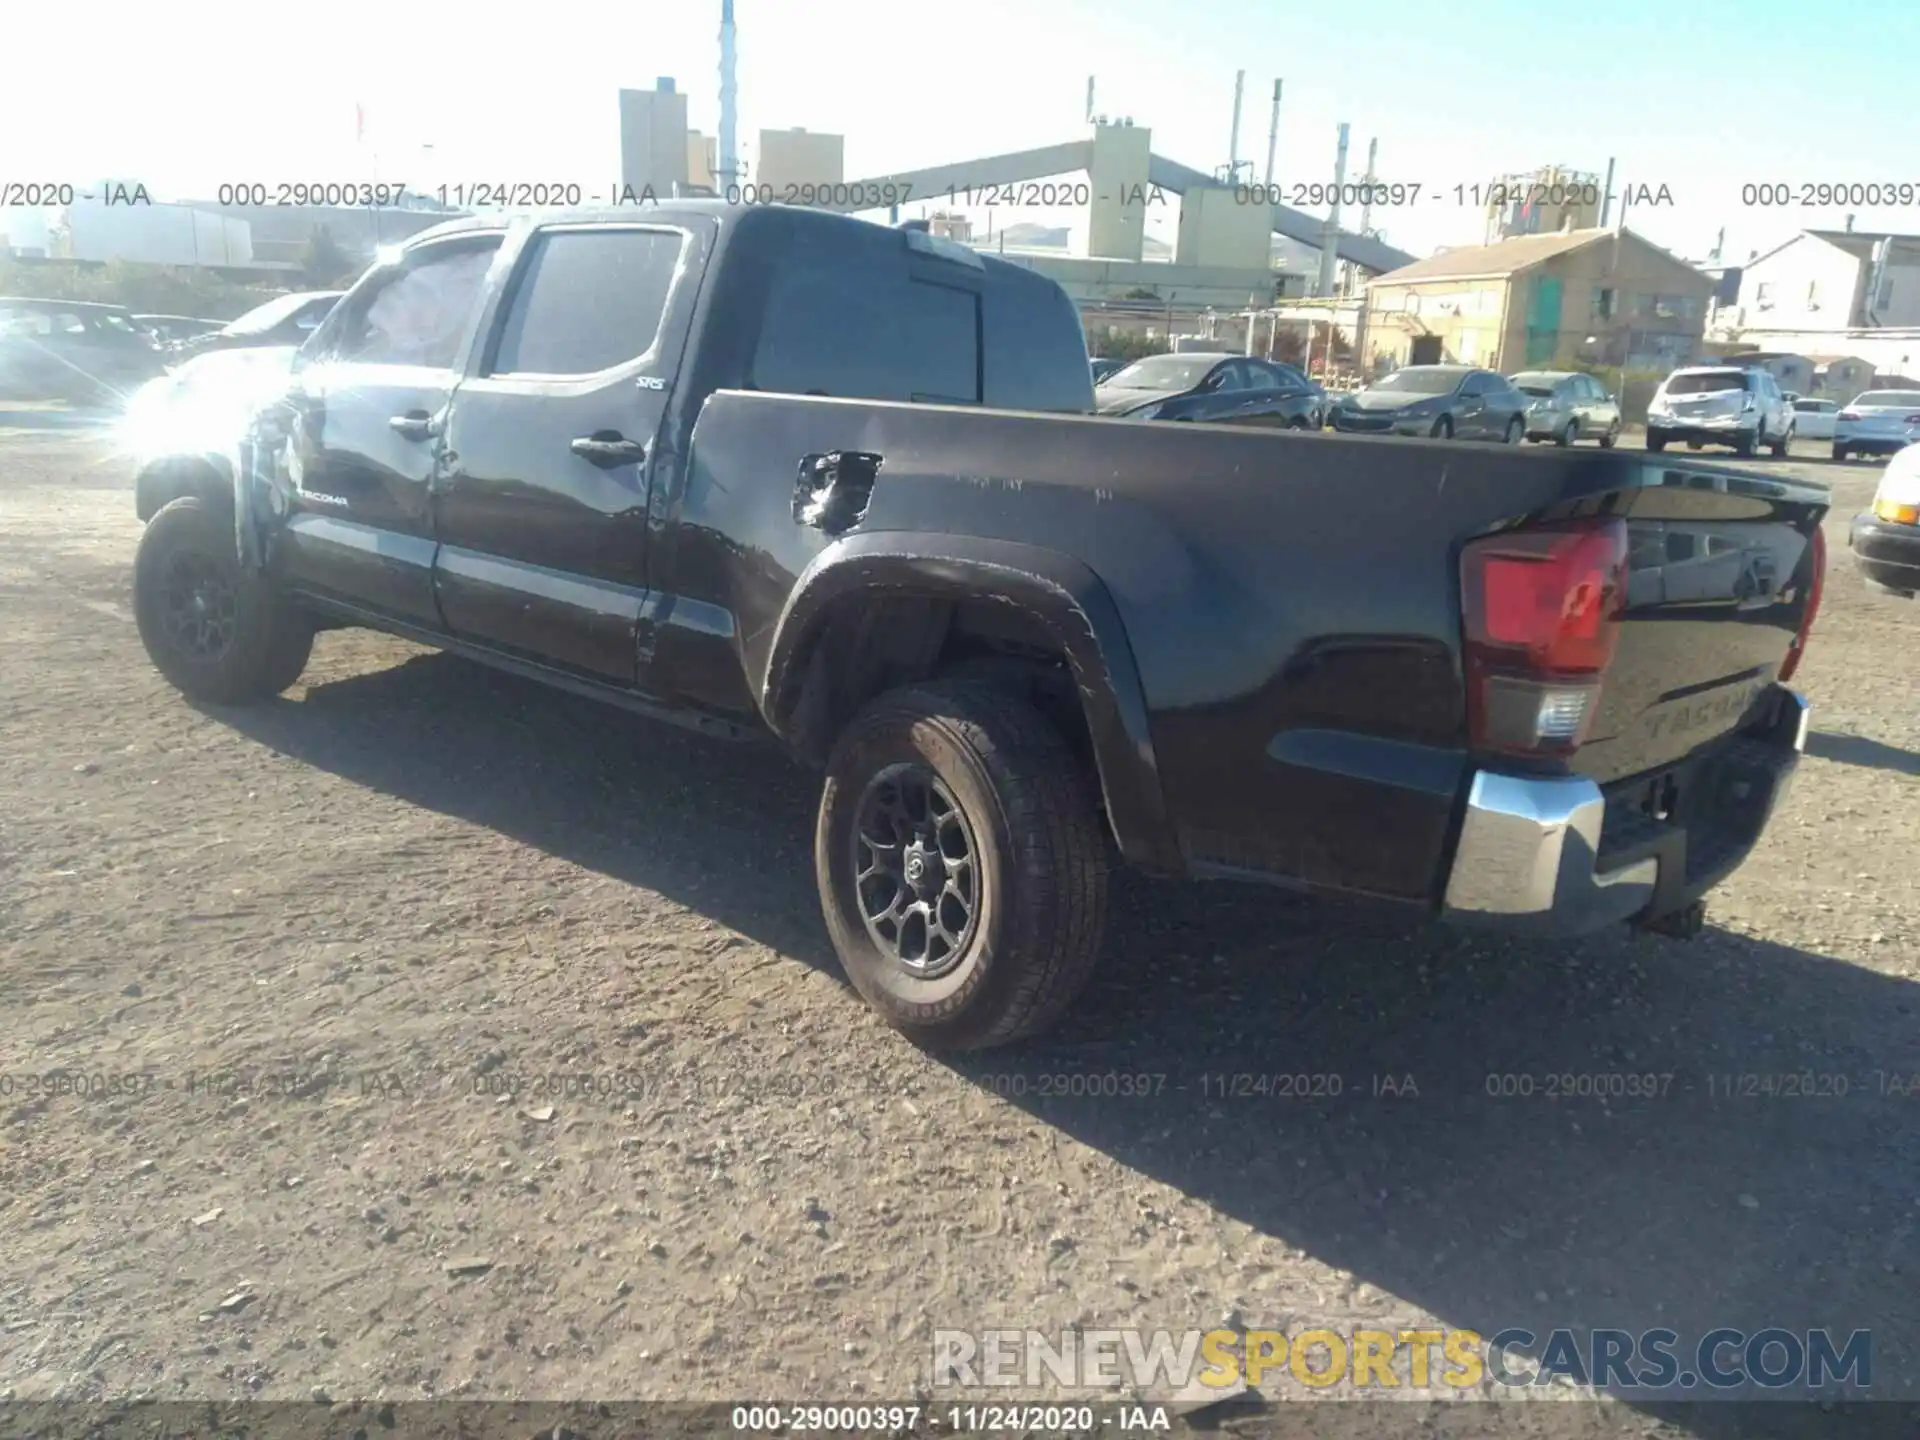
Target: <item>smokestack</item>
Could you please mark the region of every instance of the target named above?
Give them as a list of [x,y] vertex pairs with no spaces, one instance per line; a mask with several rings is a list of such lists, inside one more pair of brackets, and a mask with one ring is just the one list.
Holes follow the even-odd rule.
[[1088,124],[1092,124],[1095,111],[1095,76],[1089,75],[1087,79],[1086,100],[1086,120]]
[[1863,318],[1867,324],[1876,326],[1882,323],[1877,314],[1880,293],[1883,285],[1892,247],[1891,236],[1879,238],[1873,245],[1866,294],[1862,306]]
[[1282,93],[1282,81],[1276,77],[1274,82],[1268,146],[1264,181],[1269,190],[1273,183],[1279,118]]
[[720,113],[718,133],[718,174],[716,179],[723,195],[727,186],[737,184],[739,177],[736,147],[736,113],[737,105],[734,0],[722,0],[720,37]]
[[1844,228],[1846,233],[1853,233],[1855,226],[1855,214],[1849,212],[1845,217]]
[[1230,137],[1228,178],[1231,183],[1236,178],[1239,159],[1238,149],[1245,76],[1246,72],[1242,69],[1236,72],[1232,125]]
[[1603,229],[1608,227],[1613,203],[1613,185],[1615,169],[1615,159],[1610,157],[1608,163],[1602,195],[1602,206],[1598,227]]
[[1378,141],[1376,137],[1370,139],[1359,230],[1363,234],[1369,233],[1369,228],[1372,193],[1376,178]]
[[1337,242],[1340,215],[1339,194],[1344,181],[1350,130],[1350,125],[1344,122],[1339,125],[1333,197],[1323,229],[1317,285],[1317,293],[1324,297],[1332,294],[1337,260]]

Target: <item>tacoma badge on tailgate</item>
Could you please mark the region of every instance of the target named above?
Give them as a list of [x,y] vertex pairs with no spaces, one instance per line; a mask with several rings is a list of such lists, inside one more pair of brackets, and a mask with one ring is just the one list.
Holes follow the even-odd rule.
[[1706,727],[1723,727],[1744,714],[1767,688],[1766,682],[1753,682],[1726,693],[1693,700],[1677,701],[1653,708],[1645,717],[1649,739]]

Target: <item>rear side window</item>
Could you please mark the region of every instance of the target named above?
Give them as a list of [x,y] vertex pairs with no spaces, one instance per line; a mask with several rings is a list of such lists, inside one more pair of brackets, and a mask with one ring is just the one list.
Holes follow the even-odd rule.
[[492,374],[584,375],[600,372],[642,356],[654,345],[686,239],[680,231],[629,227],[550,231],[539,236],[518,281],[491,368]]
[[979,297],[974,291],[901,274],[890,284],[884,275],[859,274],[843,264],[816,268],[797,264],[782,265],[772,284],[751,371],[755,388],[784,393],[816,393],[849,398],[979,404]]

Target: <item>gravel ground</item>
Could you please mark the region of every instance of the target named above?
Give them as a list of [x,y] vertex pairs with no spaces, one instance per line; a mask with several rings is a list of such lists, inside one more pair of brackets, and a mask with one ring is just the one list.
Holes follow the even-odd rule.
[[[1414,1326],[1872,1328],[1877,1394],[1920,1398],[1920,1031],[1916,607],[1862,589],[1844,537],[1878,470],[1799,459],[1778,467],[1834,484],[1829,598],[1803,676],[1818,732],[1786,808],[1691,944],[1620,934],[1574,944],[1492,943],[1244,889],[1123,883],[1096,988],[1047,1042],[959,1062],[922,1055],[871,1018],[837,973],[811,887],[811,784],[774,754],[710,743],[371,634],[326,634],[303,684],[271,706],[217,714],[187,705],[147,665],[129,617],[130,473],[87,433],[0,433],[0,1089],[0,1397],[899,1399],[924,1392],[934,1328]],[[1670,1073],[1659,1099],[1491,1099],[1489,1074]],[[1845,1098],[1721,1098],[1715,1076],[1788,1072],[1847,1077]],[[1338,1098],[1222,1097],[1216,1075],[1338,1076]],[[1711,1406],[1680,1420],[1613,1406],[1602,1430],[1748,1434]],[[48,1071],[136,1079],[134,1091],[80,1099],[34,1088]],[[1154,1075],[1147,1098],[1075,1095],[1050,1076]]]

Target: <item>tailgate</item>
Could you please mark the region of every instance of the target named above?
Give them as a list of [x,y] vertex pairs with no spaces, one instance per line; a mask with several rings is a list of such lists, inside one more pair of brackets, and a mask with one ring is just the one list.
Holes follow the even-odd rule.
[[1620,495],[1629,530],[1628,590],[1617,647],[1608,667],[1590,738],[1570,761],[1571,768],[1602,784],[1670,764],[1756,716],[1768,688],[1775,680],[1810,602],[1814,536],[1831,502],[1825,487],[1710,465],[1647,465],[1644,486]]

